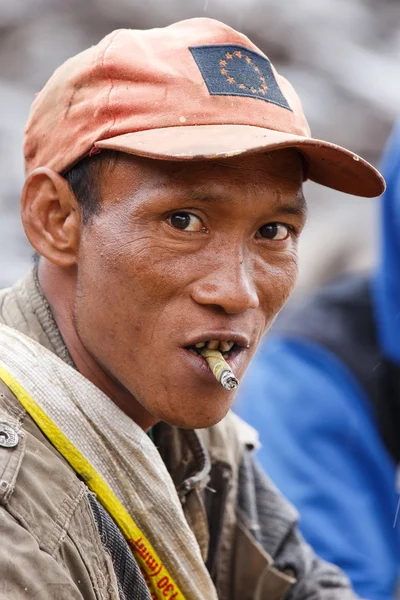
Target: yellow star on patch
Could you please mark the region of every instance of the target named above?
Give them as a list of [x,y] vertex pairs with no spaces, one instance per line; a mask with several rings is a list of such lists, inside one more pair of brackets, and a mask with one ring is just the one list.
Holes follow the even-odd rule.
[[246,56],[245,59],[248,64],[250,64],[252,62],[250,57],[248,56]]
[[235,79],[232,77],[227,77],[228,82],[231,83],[235,83]]
[[242,53],[240,51],[236,51],[232,54],[235,54],[233,55],[239,58],[242,58]]
[[227,61],[223,60],[220,60],[219,62],[220,66],[225,66],[227,65]]
[[233,55],[231,53],[227,52],[226,51],[225,56],[227,59],[232,59],[233,57]]

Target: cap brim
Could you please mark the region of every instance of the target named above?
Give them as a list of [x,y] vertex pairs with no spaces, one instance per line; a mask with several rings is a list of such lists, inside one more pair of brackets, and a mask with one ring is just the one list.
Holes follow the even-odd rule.
[[320,184],[350,194],[366,197],[376,197],[383,193],[385,186],[384,179],[376,169],[366,161],[349,150],[325,141],[247,125],[201,125],[197,126],[182,126],[133,132],[96,142],[95,146],[104,149],[111,149],[154,159],[177,161],[201,160],[233,157],[233,156],[259,153],[287,148],[296,148],[302,153],[308,164],[307,178]]

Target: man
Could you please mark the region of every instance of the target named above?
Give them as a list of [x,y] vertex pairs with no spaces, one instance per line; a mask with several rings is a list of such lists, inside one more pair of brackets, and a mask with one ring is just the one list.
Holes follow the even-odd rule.
[[217,21],[198,18],[152,31],[118,30],[59,68],[34,101],[25,134],[26,181],[22,196],[22,218],[28,238],[40,256],[38,270],[2,294],[0,332],[2,395],[1,466],[2,530],[0,560],[5,598],[65,598],[276,599],[349,599],[355,597],[338,569],[317,559],[296,530],[296,514],[253,462],[254,432],[229,413],[234,394],[220,385],[200,352],[220,349],[234,374],[241,378],[262,336],[289,295],[297,275],[296,243],[306,218],[301,186],[305,177],[351,193],[372,196],[383,192],[383,179],[370,165],[349,151],[312,139],[298,98],[290,84],[278,75],[266,57],[244,36]]
[[400,364],[399,335],[399,277],[400,255],[398,238],[400,209],[400,122],[395,128],[387,146],[382,165],[388,186],[382,205],[382,243],[381,260],[375,272],[368,275],[346,275],[327,285],[313,298],[280,320],[250,368],[237,406],[239,414],[258,426],[263,446],[258,458],[281,489],[295,504],[301,513],[301,528],[306,538],[323,557],[342,567],[350,578],[357,593],[372,600],[394,600],[399,594],[400,542],[398,466],[400,459],[399,427],[400,419],[399,400]]

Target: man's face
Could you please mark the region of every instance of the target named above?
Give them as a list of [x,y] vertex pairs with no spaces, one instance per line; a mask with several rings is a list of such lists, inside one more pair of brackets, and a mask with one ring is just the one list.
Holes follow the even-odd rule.
[[291,149],[263,155],[190,163],[156,161],[124,155],[101,175],[101,212],[82,228],[78,260],[74,321],[79,337],[88,351],[110,376],[127,389],[136,403],[155,418],[181,427],[196,428],[210,426],[221,420],[232,404],[234,392],[227,391],[217,382],[203,358],[196,353],[195,345],[212,341],[234,342],[227,359],[237,377],[241,378],[263,335],[286,300],[294,285],[297,271],[297,239],[305,220],[301,186],[303,172],[299,155]]

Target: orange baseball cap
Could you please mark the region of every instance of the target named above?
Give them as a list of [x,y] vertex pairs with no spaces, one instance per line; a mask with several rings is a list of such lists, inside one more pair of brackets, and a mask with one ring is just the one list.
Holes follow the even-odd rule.
[[56,70],[32,104],[24,139],[25,168],[27,176],[35,167],[46,166],[62,174],[86,156],[107,148],[156,159],[177,161],[200,160],[264,152],[285,148],[295,148],[305,157],[307,178],[329,187],[359,196],[374,197],[384,192],[384,180],[376,169],[354,153],[331,143],[312,138],[299,98],[290,83],[277,73],[270,61],[247,37],[218,21],[206,18],[198,18],[179,22],[162,29],[140,30],[119,29],[109,34],[96,45],[68,60]]

